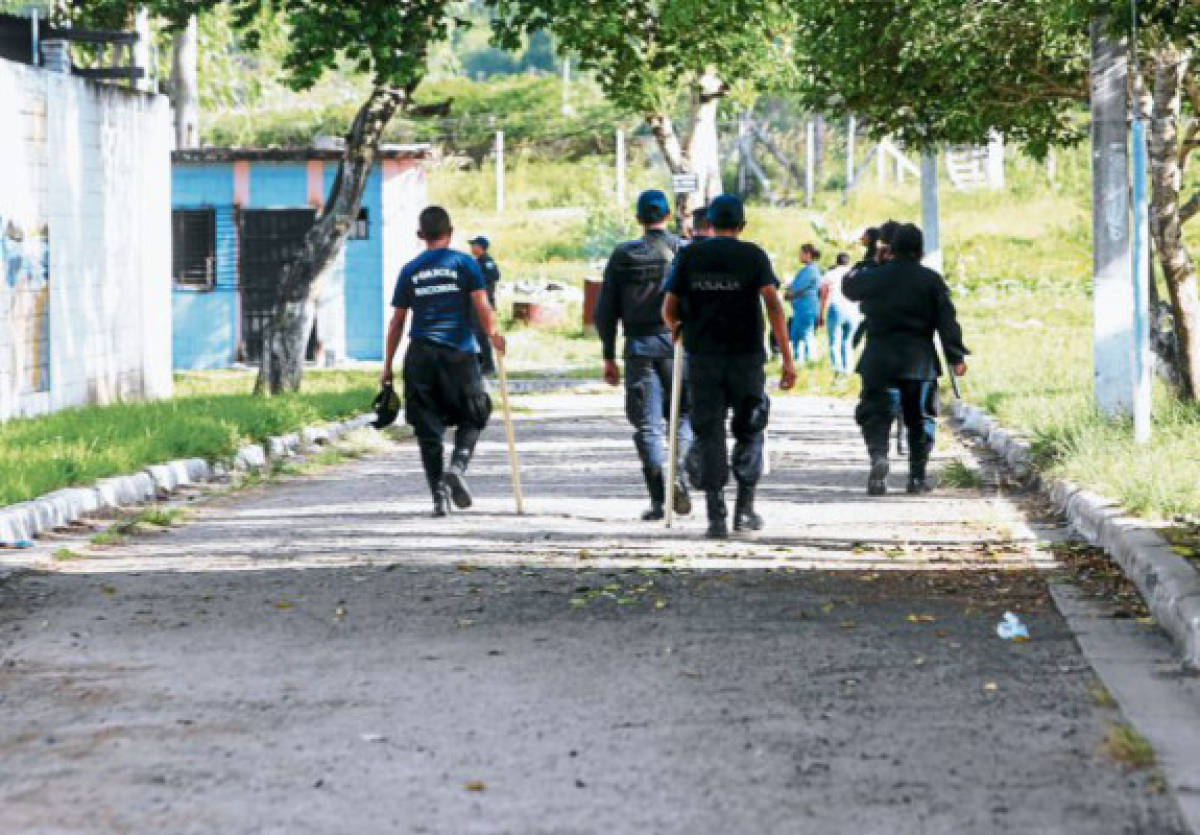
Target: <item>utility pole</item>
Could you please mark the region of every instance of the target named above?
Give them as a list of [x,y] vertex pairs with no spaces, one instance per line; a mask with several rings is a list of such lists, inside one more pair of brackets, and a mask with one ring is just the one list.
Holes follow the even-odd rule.
[[502,213],[505,207],[504,182],[504,134],[502,130],[495,133],[495,176],[496,198],[496,213]]
[[926,266],[940,273],[943,272],[943,258],[940,242],[940,227],[938,197],[938,155],[935,149],[922,150],[921,161],[921,205],[925,255],[923,262]]
[[854,179],[855,171],[855,150],[856,128],[856,119],[854,115],[849,115],[847,122],[846,154],[845,179],[845,186],[848,196],[850,187]]
[[198,30],[197,17],[192,15],[185,26],[174,34],[172,49],[172,71],[170,89],[174,112],[176,149],[194,148],[199,145],[198,124]]
[[1125,41],[1108,37],[1106,20],[1092,20],[1090,81],[1092,128],[1093,216],[1093,376],[1096,406],[1108,417],[1134,414],[1135,347],[1133,321],[1135,306],[1132,275],[1127,134],[1128,95],[1128,65]]
[[570,95],[569,93],[571,77],[570,68],[571,61],[569,56],[564,56],[562,64],[562,93],[561,114],[566,116],[571,114]]
[[814,118],[810,118],[806,124],[806,154],[805,177],[805,205],[811,207],[813,200],[815,177],[816,151],[816,122]]
[[616,202],[618,210],[623,210],[625,206],[626,194],[626,154],[625,135],[622,128],[617,128],[615,138],[615,158]]

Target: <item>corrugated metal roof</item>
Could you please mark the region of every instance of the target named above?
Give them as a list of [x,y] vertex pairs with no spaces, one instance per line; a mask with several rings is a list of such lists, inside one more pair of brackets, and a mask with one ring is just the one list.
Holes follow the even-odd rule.
[[[172,151],[172,162],[186,164],[243,161],[336,161],[342,158],[343,150],[336,148],[292,147],[271,147],[261,148],[239,147],[204,147]],[[431,145],[423,144],[382,144],[379,151],[379,159],[427,159],[431,154]]]

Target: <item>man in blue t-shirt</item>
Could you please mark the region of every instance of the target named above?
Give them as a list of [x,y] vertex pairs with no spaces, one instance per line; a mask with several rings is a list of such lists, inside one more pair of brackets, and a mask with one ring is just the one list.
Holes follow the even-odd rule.
[[755,488],[762,471],[763,435],[769,416],[769,400],[765,394],[763,305],[765,301],[772,330],[784,356],[780,387],[789,390],[795,383],[795,370],[788,340],[783,304],[777,292],[778,282],[766,253],[756,245],[738,239],[745,225],[744,206],[736,196],[722,195],[712,201],[707,214],[713,228],[712,236],[681,249],[666,280],[663,319],[676,335],[681,331],[687,358],[694,441],[689,462],[689,478],[706,493],[709,538],[728,537],[723,490],[731,470],[725,442],[725,417],[732,410],[731,430],[735,439],[731,465],[738,486],[733,529],[746,532],[761,529],[763,521],[754,509]]
[[[473,500],[464,477],[476,443],[490,416],[491,402],[483,386],[478,358],[479,346],[475,334],[475,317],[495,350],[503,354],[506,343],[497,328],[497,318],[487,298],[485,279],[474,258],[449,248],[453,231],[448,213],[440,206],[429,206],[420,213],[418,234],[427,249],[402,268],[393,295],[393,316],[389,326],[381,384],[392,386],[392,365],[407,321],[411,314],[410,343],[403,362],[405,416],[418,441],[427,480],[433,495],[434,516],[446,516],[451,503],[460,508],[470,507]],[[449,468],[444,467],[443,435],[447,426],[456,426],[454,446]]]

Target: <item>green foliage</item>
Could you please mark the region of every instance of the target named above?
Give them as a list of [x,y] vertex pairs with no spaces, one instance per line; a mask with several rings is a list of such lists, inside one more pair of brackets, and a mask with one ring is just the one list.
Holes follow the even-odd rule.
[[651,0],[589,0],[582,9],[578,0],[485,0],[494,13],[493,28],[498,45],[515,49],[524,33],[541,30],[552,34],[560,52],[577,57],[580,67],[593,73],[609,99],[624,111],[641,115],[668,112],[680,92],[710,67],[717,68],[724,79],[778,79],[789,65],[779,59],[786,48],[787,3],[768,0],[727,0],[718,4],[702,0],[674,0],[668,4]]
[[1086,12],[1078,2],[1058,0],[918,0],[882,8],[876,0],[797,0],[793,7],[798,34],[793,60],[801,76],[799,95],[811,108],[830,115],[857,114],[875,135],[892,134],[915,147],[940,142],[980,143],[994,129],[1037,152],[1082,138],[1083,128],[1074,117],[1075,109],[1087,96],[1088,41]]

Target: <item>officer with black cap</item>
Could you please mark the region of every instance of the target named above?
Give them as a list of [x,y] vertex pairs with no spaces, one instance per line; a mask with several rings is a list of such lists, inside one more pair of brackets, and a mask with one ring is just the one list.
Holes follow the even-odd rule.
[[[643,237],[622,243],[614,249],[606,265],[594,319],[602,344],[605,380],[615,387],[622,379],[616,360],[616,337],[618,322],[624,332],[626,415],[635,430],[634,436],[652,506],[641,516],[645,520],[663,519],[666,490],[664,479],[666,452],[666,426],[669,419],[672,374],[684,372],[674,368],[672,336],[661,318],[663,280],[682,241],[665,229],[671,211],[665,194],[657,190],[642,191],[637,202],[637,219],[644,229]],[[675,513],[686,514],[692,510],[681,465],[671,496]],[[691,443],[691,430],[684,402],[678,432],[679,457],[682,462]]]
[[888,260],[876,268],[852,272],[843,280],[843,293],[848,299],[860,302],[866,328],[866,345],[856,368],[862,379],[862,389],[856,414],[871,462],[867,488],[868,495],[884,495],[887,490],[889,431],[894,418],[894,390],[898,393],[908,437],[909,478],[907,492],[924,493],[930,489],[925,469],[936,438],[938,407],[938,379],[943,371],[934,342],[935,332],[939,337],[952,372],[959,377],[966,373],[965,358],[968,354],[947,285],[939,273],[921,265],[924,235],[914,224],[902,224],[890,235]]
[[[505,351],[505,340],[498,331],[495,313],[487,299],[485,278],[474,259],[449,247],[453,231],[448,213],[440,206],[429,206],[420,213],[418,234],[427,249],[403,267],[395,287],[381,383],[386,387],[392,384],[394,358],[411,311],[412,324],[403,366],[405,414],[419,444],[425,474],[433,496],[434,516],[446,516],[452,503],[459,508],[471,507],[472,497],[464,477],[476,443],[490,416],[491,402],[482,383],[472,312],[496,351]],[[444,466],[443,434],[447,426],[456,426],[453,452],[448,470]]]
[[712,230],[707,215],[707,206],[693,210],[691,220],[690,241],[695,242],[711,236]]
[[688,381],[695,439],[688,472],[697,486],[705,490],[709,538],[726,538],[728,533],[723,492],[731,468],[725,442],[725,419],[732,410],[731,430],[735,440],[731,466],[738,486],[733,529],[741,531],[760,530],[764,522],[754,509],[755,489],[763,469],[763,434],[768,422],[770,402],[765,392],[763,303],[784,359],[779,387],[789,390],[796,382],[783,305],[777,290],[779,284],[766,253],[755,244],[738,240],[746,222],[742,202],[734,195],[721,195],[711,202],[707,216],[713,228],[712,236],[681,249],[666,281],[663,318],[674,333],[681,331],[688,364]]
[[[472,254],[485,278],[487,299],[492,308],[496,310],[496,288],[500,278],[500,269],[489,253],[490,240],[481,234],[468,241]],[[480,348],[480,361],[481,369],[484,374],[491,374],[495,372],[495,365],[490,344],[484,331],[476,319],[476,338]]]

